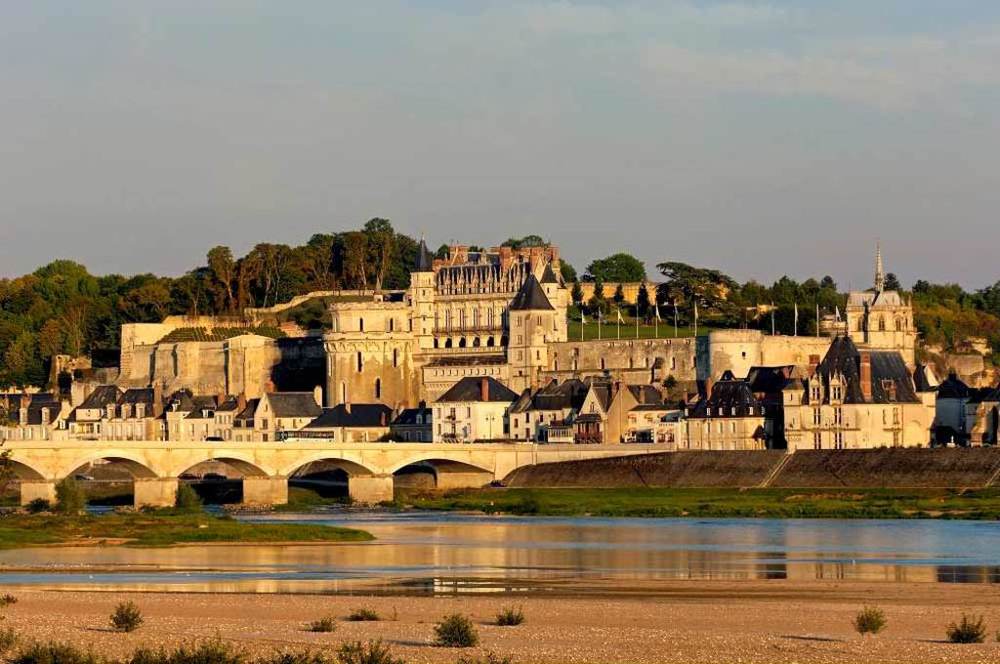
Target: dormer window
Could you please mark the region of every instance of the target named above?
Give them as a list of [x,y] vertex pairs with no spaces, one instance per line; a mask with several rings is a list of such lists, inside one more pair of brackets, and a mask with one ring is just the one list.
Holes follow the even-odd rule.
[[114,404],[108,404],[106,407],[106,415],[108,419],[110,419],[114,417],[114,411],[115,407]]
[[140,403],[136,405],[136,418],[141,419],[145,417],[145,404]]

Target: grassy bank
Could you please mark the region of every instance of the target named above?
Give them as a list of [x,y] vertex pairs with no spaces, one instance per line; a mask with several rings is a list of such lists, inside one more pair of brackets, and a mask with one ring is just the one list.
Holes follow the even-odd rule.
[[396,507],[432,510],[476,511],[491,513],[561,516],[653,517],[748,517],[771,518],[944,518],[990,520],[1000,518],[1000,488],[963,491],[943,489],[712,489],[627,488],[623,489],[483,489],[455,490],[442,493],[409,491],[397,492]]
[[180,514],[169,511],[125,513],[71,516],[10,514],[0,517],[0,548],[64,544],[163,546],[192,543],[352,542],[372,540],[370,533],[359,530],[307,524],[286,524],[243,522],[227,517],[204,514]]

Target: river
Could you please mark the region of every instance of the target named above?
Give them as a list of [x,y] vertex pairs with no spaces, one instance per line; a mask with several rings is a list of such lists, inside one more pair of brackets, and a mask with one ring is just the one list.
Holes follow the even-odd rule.
[[957,583],[1000,583],[1000,524],[988,522],[925,520],[642,519],[485,516],[441,513],[332,512],[241,517],[245,519],[318,523],[366,529],[379,539],[373,543],[318,545],[200,545],[155,549],[116,547],[57,547],[0,551],[0,584],[55,589],[196,591],[211,592],[396,593],[419,594],[509,592],[539,592],[581,594],[628,588],[638,592],[648,585],[671,579],[740,580],[782,579],[808,581],[828,579]]

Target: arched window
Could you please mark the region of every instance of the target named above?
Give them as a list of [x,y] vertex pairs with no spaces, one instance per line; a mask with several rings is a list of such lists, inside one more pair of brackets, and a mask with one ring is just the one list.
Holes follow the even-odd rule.
[[362,372],[363,368],[363,361],[362,354],[359,350],[356,354],[356,364],[357,372]]
[[393,356],[392,354],[393,360],[392,360],[394,368],[398,366],[398,349],[393,349]]
[[467,346],[466,338],[463,337],[459,339],[458,347],[463,348]]
[[495,344],[494,337],[490,335],[487,339],[486,346],[489,347],[493,347]]
[[381,382],[380,378],[376,378],[374,385],[374,394],[376,400],[381,399]]
[[895,322],[896,330],[897,331],[902,331],[903,327],[903,322],[902,320],[897,318]]
[[388,321],[388,330],[389,332],[393,332],[395,327],[394,322],[394,318],[390,317]]
[[878,321],[878,329],[883,332],[886,331],[886,325],[884,317],[880,317]]
[[451,348],[453,347],[453,343],[451,338],[447,338],[445,342],[445,348]]
[[474,347],[478,347],[482,344],[479,337],[474,337],[473,339],[472,346]]
[[606,362],[604,357],[603,356],[600,360],[600,367],[602,371],[606,369]]

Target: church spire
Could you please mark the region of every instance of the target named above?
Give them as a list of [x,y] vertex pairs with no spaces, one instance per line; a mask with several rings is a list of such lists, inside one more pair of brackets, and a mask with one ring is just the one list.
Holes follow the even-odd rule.
[[885,285],[885,275],[880,247],[880,243],[878,241],[876,247],[875,272],[874,288],[877,293],[881,293],[884,289]]

